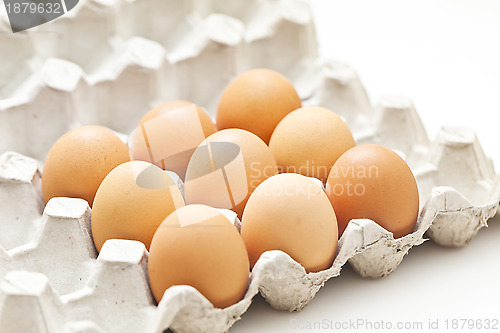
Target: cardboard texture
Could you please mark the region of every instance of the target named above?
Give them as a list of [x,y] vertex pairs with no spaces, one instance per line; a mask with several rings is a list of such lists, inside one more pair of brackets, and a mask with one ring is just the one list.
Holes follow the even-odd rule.
[[[5,16],[0,16],[0,40],[3,60],[0,64],[0,178],[0,324],[3,332],[161,332],[169,328],[177,332],[225,332],[243,315],[259,291],[274,308],[287,311],[298,311],[308,304],[326,281],[337,276],[348,261],[362,277],[379,278],[391,273],[411,248],[425,241],[425,235],[443,246],[465,246],[497,211],[500,195],[500,179],[471,129],[444,127],[436,139],[430,140],[410,99],[402,96],[383,96],[374,107],[355,71],[346,64],[318,58],[313,20],[307,4],[293,0],[232,1],[224,0],[81,0],[77,7],[63,17],[23,33],[11,34]],[[83,199],[53,198],[44,209],[40,189],[41,162],[56,139],[71,128],[87,124],[101,124],[117,132],[125,141],[143,114],[153,106],[168,99],[186,99],[205,107],[213,117],[221,91],[236,74],[253,67],[267,67],[280,71],[293,81],[305,105],[320,105],[333,110],[344,118],[352,130],[357,143],[379,143],[395,150],[410,164],[418,182],[421,208],[415,232],[398,239],[371,220],[352,220],[339,242],[337,256],[331,267],[324,271],[306,274],[303,267],[281,251],[265,252],[253,269],[248,290],[243,300],[225,309],[217,309],[193,287],[177,285],[167,290],[160,304],[156,304],[149,288],[147,272],[148,253],[142,243],[126,240],[108,240],[98,256],[90,232],[90,209]],[[239,231],[240,223],[234,212],[222,210]],[[169,173],[183,193],[183,185],[179,176]]]

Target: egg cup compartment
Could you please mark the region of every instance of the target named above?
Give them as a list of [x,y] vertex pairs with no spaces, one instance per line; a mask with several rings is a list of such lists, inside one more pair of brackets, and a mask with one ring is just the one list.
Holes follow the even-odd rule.
[[26,243],[31,240],[34,236],[40,223],[41,215],[45,206],[40,196],[41,190],[41,174],[38,169],[38,162],[35,160],[16,153],[7,152],[0,155],[0,200],[2,209],[0,209],[0,246],[8,250]]
[[498,186],[495,182],[496,175],[491,160],[486,157],[480,145],[474,132],[470,128],[456,127],[443,127],[431,146],[424,162],[415,172],[417,181],[421,192],[421,200],[426,200],[425,196],[430,190],[440,194],[433,199],[426,199],[436,201],[435,205],[439,207],[439,211],[429,229],[428,234],[431,239],[442,246],[466,246],[482,227],[487,226],[487,220],[495,215],[498,208],[499,199]]
[[[31,206],[32,214],[25,216],[16,214],[15,210],[11,211],[16,215],[6,216],[0,220],[2,227],[2,236],[6,235],[12,237],[0,243],[0,277],[2,278],[11,271],[22,270],[39,272],[45,274],[54,288],[58,293],[65,294],[83,288],[97,254],[92,240],[90,226],[90,209],[86,201],[82,199],[59,198],[49,201],[42,215],[38,210],[38,203],[42,201],[40,191],[37,185],[40,176],[36,161],[17,154],[5,153],[0,158],[4,162],[0,164],[0,194],[3,198],[2,204],[6,207],[13,207],[17,204],[25,204],[27,209]],[[15,176],[14,172],[21,172]],[[11,242],[13,238],[17,243]]]
[[[96,331],[122,331],[140,332],[145,330],[144,326],[156,308],[147,280],[147,254],[142,243],[131,241],[112,240],[105,244],[93,267],[85,267],[89,276],[76,291],[61,296],[53,289],[54,283],[47,275],[38,272],[16,271],[9,272],[5,277],[0,288],[0,322],[5,323],[5,328],[9,331],[63,332],[67,330],[70,326],[77,331],[85,332]],[[27,322],[24,320],[12,321],[26,316],[32,320]]]
[[[423,243],[425,233],[437,243],[448,246],[465,246],[497,211],[500,194],[500,180],[471,130],[445,127],[434,142],[430,141],[411,100],[402,96],[382,96],[374,108],[355,70],[337,61],[319,59],[311,11],[305,3],[293,0],[265,0],[253,2],[213,0],[80,0],[80,4],[63,17],[23,33],[11,34],[4,12],[0,10],[0,41],[3,46],[0,67],[0,152],[14,151],[42,160],[55,140],[71,128],[87,124],[100,124],[122,133],[130,133],[142,115],[154,105],[169,99],[186,99],[205,107],[213,117],[220,94],[230,79],[247,68],[268,67],[282,72],[293,81],[305,105],[320,105],[333,110],[344,118],[352,130],[357,143],[378,143],[396,150],[412,168],[419,186],[421,208],[415,232],[398,239],[371,220],[352,220],[339,242],[337,255],[330,269],[308,275],[301,265],[281,251],[270,251],[263,254],[252,271],[249,288],[243,300],[225,309],[217,309],[193,287],[177,286],[168,289],[157,306],[148,285],[146,249],[140,242],[116,240],[106,242],[98,258],[90,234],[90,211],[85,201],[79,199],[57,198],[50,201],[44,211],[40,191],[40,163],[36,160],[11,152],[0,155],[0,277],[4,278],[0,290],[0,326],[8,331],[143,332],[162,332],[169,327],[178,332],[220,332],[228,330],[249,307],[254,296],[260,292],[273,307],[281,310],[298,311],[308,304],[328,279],[338,276],[347,261],[363,277],[379,278],[393,271],[412,247]],[[223,211],[238,229],[239,221],[233,212]],[[182,193],[182,181],[170,172]]]

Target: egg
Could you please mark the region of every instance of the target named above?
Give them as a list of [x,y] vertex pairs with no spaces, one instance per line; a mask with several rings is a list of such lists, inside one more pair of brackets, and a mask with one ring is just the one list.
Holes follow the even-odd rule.
[[298,109],[287,115],[278,125],[272,135],[269,145],[281,172],[292,172],[319,179],[325,184],[329,173],[336,160],[346,151],[356,145],[350,130],[344,121],[335,113],[325,108],[308,106]]
[[175,285],[188,285],[194,287],[212,303],[215,307],[224,308],[236,303],[243,298],[248,286],[249,276],[249,266],[248,255],[244,244],[237,230],[226,217],[214,208],[203,205],[187,205],[171,214],[164,220],[154,235],[151,245],[148,266],[150,285],[155,298],[159,303],[166,289]]
[[249,196],[262,181],[278,173],[277,166],[270,149],[259,137],[247,131],[239,129],[226,129],[209,136],[195,151],[188,165],[184,190],[187,204],[204,204],[219,208],[226,208],[235,211],[240,218]]
[[339,233],[343,233],[351,219],[367,218],[374,221],[387,230],[393,233],[395,239],[401,237],[414,231],[419,210],[419,198],[417,185],[414,175],[404,160],[393,151],[380,145],[367,144],[357,146],[349,150],[340,157],[331,170],[327,181],[326,192],[336,213],[339,226]]
[[263,253],[270,250],[280,250],[286,253],[303,266],[307,272],[316,272],[329,268],[332,264],[336,253],[338,238],[337,223],[335,213],[326,195],[320,186],[309,178],[298,174],[285,173],[271,177],[260,184],[250,197],[244,211],[241,226],[241,235],[247,248],[252,268]]
[[217,111],[217,117],[216,121],[218,129],[238,128],[247,130],[257,135],[268,145],[272,133],[277,124],[289,113],[294,110],[301,107],[301,101],[294,87],[290,81],[278,72],[267,69],[253,69],[242,74],[235,78],[225,89],[220,99]]
[[177,209],[184,206],[182,194],[167,173],[155,165],[142,161],[131,161],[118,166],[109,173],[103,181],[96,194],[91,216],[91,226],[94,243],[98,252],[107,239],[127,239],[141,241],[148,249],[157,228],[168,215]]
[[174,100],[162,104],[154,108],[144,115],[140,121],[137,129],[133,132],[131,142],[131,154],[133,159],[145,161],[155,164],[165,170],[175,171],[183,180],[184,178],[188,162],[193,152],[200,143],[207,137],[217,131],[215,124],[210,118],[207,112],[200,107],[188,101]]
[[116,134],[107,128],[98,126],[85,126],[71,130],[58,139],[51,148],[45,160],[42,175],[41,185],[43,198],[46,204],[52,197],[71,197],[84,199],[92,206],[97,189],[108,173],[114,168],[120,164],[130,160],[128,148]]

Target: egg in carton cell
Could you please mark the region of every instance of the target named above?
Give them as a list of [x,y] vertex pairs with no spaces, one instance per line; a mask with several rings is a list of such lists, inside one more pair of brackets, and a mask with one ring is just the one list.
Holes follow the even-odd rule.
[[[499,197],[494,183],[496,175],[492,161],[484,153],[473,130],[465,127],[443,127],[434,141],[430,142],[413,104],[410,99],[400,96],[383,96],[375,109],[374,126],[364,131],[356,139],[358,143],[379,143],[400,152],[415,174],[418,183],[421,209],[428,200],[435,200],[440,209],[437,217],[430,227],[428,236],[438,244],[446,246],[466,246],[480,228],[487,226],[486,221],[495,215],[498,205]],[[435,192],[436,196],[430,196],[431,192]]]
[[[75,292],[62,296],[57,295],[46,276],[37,272],[15,271],[8,273],[0,287],[0,324],[10,332],[34,331],[39,332],[63,332],[67,331],[92,332],[163,332],[169,327],[177,332],[225,332],[251,304],[251,297],[257,293],[257,285],[251,283],[249,290],[243,300],[232,306],[224,309],[216,309],[194,288],[187,286],[175,286],[167,290],[161,302],[156,306],[147,281],[147,253],[142,243],[122,240],[111,240],[106,242],[102,249],[91,277],[85,287]],[[28,315],[31,321],[23,321],[20,326],[15,320]]]

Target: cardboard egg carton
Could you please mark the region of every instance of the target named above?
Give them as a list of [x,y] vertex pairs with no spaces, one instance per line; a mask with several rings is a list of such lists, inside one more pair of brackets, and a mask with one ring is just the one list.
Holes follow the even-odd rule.
[[[350,224],[340,242],[338,255],[331,269],[318,273],[306,274],[302,267],[281,251],[266,252],[254,267],[249,288],[243,300],[227,309],[216,309],[194,288],[186,286],[177,286],[167,290],[160,304],[156,305],[149,289],[147,273],[147,252],[141,242],[121,240],[111,240],[106,243],[98,256],[94,247],[90,230],[90,209],[84,199],[54,198],[47,204],[42,216],[37,209],[31,219],[38,222],[38,230],[31,240],[7,250],[0,249],[0,275],[4,278],[0,290],[0,322],[13,331],[21,331],[27,327],[35,327],[37,331],[59,332],[70,328],[75,331],[102,330],[106,332],[161,332],[168,327],[180,332],[224,332],[244,313],[259,290],[276,308],[291,310],[305,306],[327,279],[338,275],[343,264],[361,250],[365,241],[355,229],[360,225],[374,223],[362,220]],[[0,194],[15,193],[11,197],[3,197],[5,205],[10,205],[22,199],[36,203],[40,199],[38,163],[34,160],[14,153],[2,154]],[[13,326],[14,321],[27,313],[32,314],[33,321]],[[238,221],[235,212],[225,211],[226,215],[238,227]],[[15,213],[0,220],[8,226],[12,226]]]
[[[16,151],[36,159],[9,152],[0,155],[0,277],[4,278],[0,290],[0,327],[13,332],[37,331],[44,332],[163,332],[167,327],[179,332],[224,332],[242,316],[259,291],[274,308],[290,311],[300,310],[310,302],[327,280],[339,275],[346,261],[363,277],[380,278],[392,272],[411,248],[424,242],[426,235],[441,245],[465,246],[497,211],[500,194],[500,179],[470,129],[445,127],[434,141],[429,139],[411,100],[401,96],[384,96],[373,106],[356,72],[346,64],[318,58],[313,22],[309,8],[301,1],[281,0],[242,1],[214,0],[124,0],[80,0],[80,4],[63,17],[24,33],[10,34],[4,17],[0,16],[1,57],[0,70],[0,152]],[[243,300],[226,309],[216,309],[193,287],[176,286],[167,290],[160,304],[156,305],[149,290],[147,272],[147,252],[138,241],[108,240],[98,257],[90,234],[90,211],[85,201],[79,199],[55,198],[44,209],[40,191],[41,162],[56,139],[71,128],[85,124],[101,124],[121,133],[124,140],[145,112],[158,103],[170,99],[188,99],[204,107],[214,116],[218,98],[226,84],[239,72],[257,66],[279,70],[291,79],[306,105],[320,105],[331,109],[343,117],[352,129],[357,143],[379,143],[396,150],[411,166],[419,186],[421,208],[415,232],[399,239],[370,220],[352,220],[339,242],[338,251],[332,267],[324,271],[306,274],[302,266],[280,250],[263,253],[252,272],[249,288]],[[234,213],[223,211],[238,229],[239,222]],[[182,180],[170,172],[182,192]]]
[[[160,304],[156,305],[149,289],[147,270],[147,252],[141,242],[122,240],[109,240],[97,256],[90,230],[90,209],[84,199],[54,198],[46,206],[41,217],[38,209],[41,196],[38,184],[40,174],[37,161],[15,153],[6,153],[1,156],[0,173],[0,191],[7,206],[23,200],[34,203],[34,214],[25,222],[38,221],[34,237],[25,244],[19,244],[8,250],[0,249],[0,276],[5,278],[0,290],[0,321],[15,331],[22,331],[24,326],[14,326],[11,320],[27,312],[37,312],[37,321],[27,323],[42,332],[48,327],[50,332],[69,330],[79,332],[95,331],[110,332],[161,332],[168,327],[178,332],[224,332],[245,313],[258,291],[277,309],[292,311],[300,310],[310,302],[326,281],[339,275],[342,267],[348,261],[362,276],[381,277],[393,271],[412,247],[422,243],[424,233],[443,213],[442,206],[449,198],[450,189],[441,187],[434,188],[420,214],[415,232],[398,239],[372,221],[363,219],[351,221],[339,242],[337,257],[329,269],[320,272],[307,274],[301,265],[281,251],[270,251],[263,254],[253,269],[248,290],[243,300],[225,309],[217,309],[194,288],[187,286],[176,286],[167,290]],[[225,215],[239,228],[239,222],[234,212],[224,210]],[[10,227],[16,214],[12,213],[0,220]],[[177,177],[177,184],[182,190],[182,182]],[[34,226],[27,224],[21,232]],[[108,304],[103,309],[99,304]]]
[[[284,73],[290,72],[296,64],[316,57],[317,49],[311,12],[307,5],[297,0],[266,0],[253,3],[243,2],[244,6],[230,5],[225,0],[186,0],[181,5],[175,0],[81,0],[79,5],[62,17],[26,32],[15,34],[9,33],[8,24],[3,16],[0,34],[4,59],[0,64],[0,132],[7,138],[0,143],[0,151],[16,151],[42,160],[53,142],[70,128],[87,124],[100,124],[124,133],[132,131],[142,114],[161,101],[172,99],[186,99],[203,106],[213,115],[221,92],[235,74],[249,68],[262,66],[276,69]],[[50,124],[52,131],[46,131],[46,124]]]

